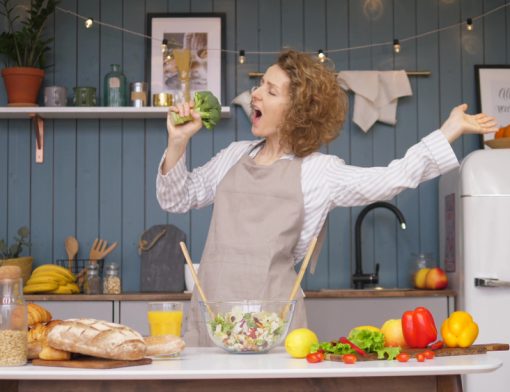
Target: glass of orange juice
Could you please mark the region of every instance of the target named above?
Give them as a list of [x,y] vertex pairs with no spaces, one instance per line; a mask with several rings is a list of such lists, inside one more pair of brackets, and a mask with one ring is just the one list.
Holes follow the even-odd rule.
[[150,328],[150,332],[151,336],[172,335],[181,336],[181,331],[183,316],[183,302],[150,302],[148,305],[148,320]]

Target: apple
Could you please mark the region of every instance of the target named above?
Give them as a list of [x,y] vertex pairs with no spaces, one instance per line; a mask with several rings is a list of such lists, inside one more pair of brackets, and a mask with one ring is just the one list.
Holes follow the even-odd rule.
[[447,275],[443,269],[439,267],[435,267],[430,269],[426,276],[426,289],[443,289],[447,287],[448,281]]
[[390,319],[385,322],[381,328],[381,332],[383,333],[385,340],[385,346],[390,347],[406,347],[407,345],[403,334],[402,327],[402,323],[401,319]]
[[428,273],[430,270],[430,268],[421,268],[415,273],[414,278],[414,284],[415,288],[420,289],[425,289],[426,287],[426,277]]

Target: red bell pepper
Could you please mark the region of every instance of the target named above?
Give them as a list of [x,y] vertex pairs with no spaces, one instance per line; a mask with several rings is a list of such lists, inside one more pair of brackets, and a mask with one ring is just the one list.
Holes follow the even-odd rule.
[[359,354],[363,356],[366,356],[367,354],[365,351],[353,343],[345,337],[340,337],[339,340],[340,343],[347,344],[355,351]]
[[406,311],[402,316],[402,329],[404,337],[408,346],[412,348],[425,348],[430,343],[435,341],[437,337],[437,329],[432,315],[429,310],[423,307],[418,307],[413,311]]

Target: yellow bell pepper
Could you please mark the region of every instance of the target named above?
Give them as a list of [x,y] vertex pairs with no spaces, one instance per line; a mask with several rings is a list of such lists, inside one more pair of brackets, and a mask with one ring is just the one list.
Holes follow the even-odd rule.
[[477,338],[479,331],[478,325],[474,321],[472,317],[468,312],[462,311],[454,311],[443,323],[441,329],[441,333],[444,343],[449,347],[469,347]]

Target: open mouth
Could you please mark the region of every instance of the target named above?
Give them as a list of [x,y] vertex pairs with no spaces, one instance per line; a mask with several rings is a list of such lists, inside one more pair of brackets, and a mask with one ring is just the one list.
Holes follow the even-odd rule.
[[254,122],[258,120],[262,117],[262,112],[258,109],[254,107],[252,107],[252,121]]

